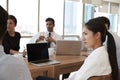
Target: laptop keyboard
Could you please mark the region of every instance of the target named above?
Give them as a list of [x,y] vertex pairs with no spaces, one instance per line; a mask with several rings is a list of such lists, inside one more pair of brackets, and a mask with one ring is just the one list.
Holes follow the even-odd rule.
[[53,60],[48,60],[50,61],[39,63],[31,63],[36,66],[41,66],[52,65],[60,63],[59,61]]
[[33,61],[31,62],[37,64],[42,63],[49,62],[51,60],[39,60],[37,61]]

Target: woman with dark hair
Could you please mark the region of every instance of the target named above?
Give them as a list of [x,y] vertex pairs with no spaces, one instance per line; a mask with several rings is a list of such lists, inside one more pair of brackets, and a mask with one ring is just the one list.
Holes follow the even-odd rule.
[[[7,31],[4,36],[3,38],[3,42],[2,43],[4,47],[4,50],[6,54],[13,54],[20,53],[19,51],[20,47],[20,39],[21,37],[20,33],[15,31],[15,28],[17,24],[17,20],[15,16],[11,15],[8,16],[7,25]],[[20,52],[22,53],[24,52]]]
[[[114,39],[111,34],[107,31],[104,24],[99,22],[100,21],[95,18],[90,20],[85,24],[85,26],[83,30],[83,41],[86,47],[88,48],[92,48],[93,50],[93,52],[88,56],[83,64],[79,70],[70,75],[68,79],[64,79],[67,80],[88,80],[90,77],[95,76],[100,76],[112,74],[112,80],[118,80],[118,68],[116,56],[116,48],[115,44]],[[107,50],[105,46],[103,46],[103,42],[104,42],[107,34],[108,38],[107,47]]]

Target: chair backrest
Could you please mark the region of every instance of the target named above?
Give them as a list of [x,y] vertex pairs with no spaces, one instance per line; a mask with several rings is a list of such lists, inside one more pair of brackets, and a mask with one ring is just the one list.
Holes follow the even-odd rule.
[[111,73],[110,75],[98,76],[94,76],[89,78],[88,80],[112,80],[112,78]]

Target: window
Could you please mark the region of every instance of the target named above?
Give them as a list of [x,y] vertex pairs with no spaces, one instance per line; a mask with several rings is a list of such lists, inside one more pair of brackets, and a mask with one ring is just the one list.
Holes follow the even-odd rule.
[[[75,1],[65,0],[65,14],[64,29],[64,35],[66,36],[67,35],[71,35],[71,38],[69,37],[70,40],[72,37],[72,35],[76,35],[74,36],[78,35],[81,36],[82,30],[82,16],[83,10],[82,12],[83,8],[83,4],[79,1]],[[77,39],[76,38],[76,37],[73,36],[73,38]]]
[[[120,24],[120,13],[118,16],[118,25],[117,30],[119,37],[120,35],[120,26],[119,28]],[[120,7],[119,6],[119,8],[120,8]]]
[[116,14],[108,14],[108,17],[110,21],[110,30],[114,32],[117,32],[118,20],[118,15]]
[[61,35],[63,34],[63,18],[64,4],[64,0],[40,0],[40,17],[39,15],[40,19],[40,31],[46,31],[46,28],[45,19],[49,17],[53,18],[55,21],[55,27],[54,28],[55,32],[56,32]]
[[[110,2],[112,3],[108,2],[110,3],[106,2],[108,3],[102,4],[101,6],[97,6],[95,7],[99,10],[94,13],[95,14],[94,17],[103,16],[107,17],[108,19],[109,17],[110,23],[110,31],[114,32],[120,36],[120,32],[119,34],[120,30],[119,26],[120,24],[120,17],[119,12],[120,7],[117,7],[120,5],[117,3],[113,6],[114,3]],[[118,10],[118,12],[116,11]],[[119,9],[118,9],[118,8],[119,8]]]
[[85,4],[84,17],[84,23],[85,23],[90,19],[94,18],[94,5],[90,4]]
[[[55,21],[55,26],[54,28],[55,32],[56,32],[61,35],[66,39],[79,40],[82,35],[82,31],[83,17],[83,5],[82,1],[72,0],[9,0],[8,8],[9,14],[14,15],[17,19],[18,23],[17,24],[16,31],[20,32],[23,38],[21,40],[21,46],[23,47],[28,42],[30,38],[29,36],[34,36],[32,35],[36,34],[41,31],[46,31],[46,28],[45,19],[49,17],[53,18]],[[90,15],[88,18],[87,14],[90,9],[90,13],[91,12],[93,11],[93,6],[89,7],[88,5],[86,12],[86,15],[85,15],[87,19],[88,19],[92,17],[92,13],[88,15]],[[3,2],[3,4],[7,4],[5,3]],[[5,0],[1,0],[3,1]]]
[[8,0],[0,0],[0,4],[3,8],[7,10],[7,5],[6,7],[7,3],[6,5],[7,1]]
[[20,32],[22,36],[32,36],[32,35],[37,33],[38,29],[37,31],[38,23],[38,1],[36,0],[9,0],[9,10],[8,8],[9,14],[10,14],[14,15],[17,19],[18,22],[17,23],[16,31]]

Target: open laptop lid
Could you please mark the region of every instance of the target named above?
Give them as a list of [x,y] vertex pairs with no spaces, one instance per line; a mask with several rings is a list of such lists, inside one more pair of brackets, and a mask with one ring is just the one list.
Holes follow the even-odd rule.
[[56,50],[56,54],[59,55],[73,55],[77,56],[80,55],[81,49],[81,41],[79,40],[58,40],[56,43],[56,47],[57,45]]
[[48,48],[47,43],[29,43],[31,44],[27,44],[27,50],[28,62],[33,62],[43,60],[49,60]]

